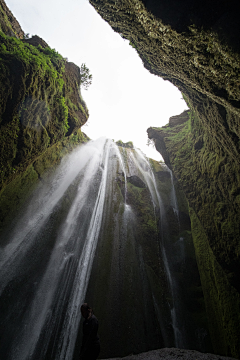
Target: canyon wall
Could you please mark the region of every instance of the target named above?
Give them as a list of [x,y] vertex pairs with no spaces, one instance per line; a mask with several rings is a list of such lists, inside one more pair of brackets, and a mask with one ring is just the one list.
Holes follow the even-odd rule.
[[184,192],[189,203],[194,242],[208,315],[209,324],[213,346],[216,353],[239,357],[240,351],[239,339],[240,335],[239,288],[240,261],[239,256],[240,245],[239,241],[240,189],[239,166],[240,158],[239,154],[240,144],[239,110],[240,106],[239,77],[240,60],[239,53],[239,8],[235,1],[225,2],[196,2],[182,1],[181,5],[174,1],[130,1],[90,0],[96,10],[124,39],[128,39],[141,58],[145,67],[152,73],[161,77],[178,87],[191,110],[170,119],[169,124],[160,129],[156,128],[148,128],[148,135],[155,143],[156,148],[162,155],[166,164],[170,167]]
[[[189,312],[194,313],[193,305],[198,297],[201,303],[201,288],[204,294],[212,343],[215,353],[239,357],[240,317],[239,275],[240,271],[239,252],[239,206],[240,202],[239,155],[239,117],[240,112],[239,83],[239,42],[238,7],[234,1],[191,2],[186,0],[179,5],[174,1],[153,1],[123,0],[119,1],[91,0],[92,4],[100,14],[123,38],[128,39],[141,58],[145,67],[152,73],[172,82],[181,91],[190,110],[171,119],[168,125],[162,128],[150,128],[147,132],[168,166],[173,172],[176,185],[185,195],[189,205],[194,245],[202,284],[195,283],[190,296],[186,296]],[[17,21],[1,0],[0,7],[1,110],[0,115],[1,162],[0,167],[0,218],[3,223],[11,218],[36,182],[41,179],[45,171],[58,163],[62,156],[78,144],[88,140],[80,128],[87,121],[88,111],[80,93],[80,75],[78,66],[69,63],[37,36],[27,40]],[[141,245],[130,245],[130,251],[133,260],[140,256],[140,246],[144,247],[144,255],[149,275],[156,280],[156,260],[142,234],[155,236],[149,211],[149,215],[141,213],[141,191],[148,201],[149,195],[130,178],[128,182],[129,203],[143,220],[135,238],[139,239]],[[91,283],[97,285],[89,287],[89,293],[98,314],[104,306],[99,300],[99,292],[106,295],[109,285],[100,277],[96,278],[92,275]],[[97,249],[97,256],[94,263],[96,269],[106,258],[101,256],[101,245],[109,241],[103,229],[102,237]],[[163,344],[161,336],[153,346],[147,335],[143,350]],[[118,196],[123,196],[123,180],[120,173],[118,180]],[[106,341],[112,341],[107,322],[103,327]],[[126,319],[124,311],[129,304],[123,302],[124,308],[118,310],[123,319],[122,328]],[[134,341],[130,336],[126,343],[126,349],[130,349]],[[109,295],[113,305],[115,295],[111,289]],[[126,282],[123,286],[131,290],[132,282]],[[158,292],[157,282],[153,279],[154,291]],[[195,315],[199,322],[203,322],[203,315]],[[130,309],[136,305],[132,294]],[[103,312],[100,319],[103,324],[105,316]],[[134,292],[144,290],[133,287]],[[106,269],[110,269],[111,264],[107,263]],[[152,323],[148,329],[154,331]],[[184,280],[187,274],[180,274]],[[140,312],[145,310],[137,305]],[[117,346],[121,351],[121,342]]]
[[137,151],[129,145],[122,143],[119,147],[126,174],[124,174],[120,164],[116,163],[116,158],[111,156],[109,166],[113,165],[113,170],[109,175],[109,184],[103,214],[103,219],[87,293],[86,299],[93,307],[100,324],[99,331],[101,342],[100,358],[109,358],[139,353],[159,348],[176,346],[203,351],[212,351],[201,284],[196,262],[191,231],[191,225],[188,213],[188,206],[183,193],[176,183],[174,188],[170,170],[165,165],[153,160],[149,162]]
[[1,144],[0,157],[0,213],[1,223],[11,216],[12,212],[16,210],[29,190],[44,172],[59,162],[60,158],[78,144],[89,139],[81,131],[81,126],[88,120],[88,110],[80,92],[80,70],[75,64],[67,62],[62,56],[48,46],[45,41],[37,36],[28,39],[3,0],[0,1],[0,80],[1,84],[0,93],[0,140]]

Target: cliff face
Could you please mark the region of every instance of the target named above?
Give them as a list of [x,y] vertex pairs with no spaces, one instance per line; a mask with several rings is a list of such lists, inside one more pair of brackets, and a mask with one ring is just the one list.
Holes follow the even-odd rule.
[[203,288],[213,346],[217,353],[228,354],[239,357],[239,307],[240,303],[239,286],[239,167],[223,149],[221,145],[217,146],[208,138],[195,113],[190,111],[185,114],[186,122],[175,126],[170,122],[168,126],[159,129],[153,128],[148,128],[148,136],[153,139],[157,148],[173,171],[188,200],[190,211],[194,244]]
[[1,221],[6,217],[11,209],[17,206],[19,199],[16,192],[23,192],[22,185],[27,183],[26,177],[30,176],[30,184],[41,175],[48,167],[52,167],[60,158],[66,152],[75,145],[88,140],[81,132],[80,128],[88,120],[88,111],[85,103],[81,97],[80,90],[80,69],[74,64],[68,62],[53,49],[49,48],[45,41],[37,36],[34,36],[30,39],[22,39],[24,34],[17,22],[2,0],[0,4],[1,16],[0,22],[1,26],[0,39],[0,80],[1,84],[0,93],[1,104],[0,111],[0,140],[1,144],[0,157],[0,187]]
[[4,0],[0,0],[0,30],[4,33],[9,36],[15,36],[22,39],[24,38],[24,32],[22,29],[20,25],[12,13],[6,5]]
[[[152,6],[148,12],[148,4],[158,5],[159,1],[146,1],[146,8],[142,1],[137,0],[133,1],[118,1],[114,2],[105,0],[96,1],[92,0],[90,2],[104,19],[123,37],[130,41],[130,45],[134,47],[140,56],[144,65],[149,71],[170,81],[181,90],[185,91],[194,89],[216,102],[223,105],[232,110],[234,114],[239,114],[239,86],[236,80],[236,75],[239,71],[239,55],[226,45],[226,41],[224,45],[213,28],[205,30],[200,25],[199,27],[192,21],[190,27],[187,22],[182,24],[183,28],[187,27],[187,32],[181,32],[177,31],[172,27],[160,15],[161,11],[155,13],[160,17],[156,17],[151,12]],[[160,6],[169,8],[167,1],[163,1]],[[233,11],[238,10],[231,7],[231,1],[227,7]],[[195,4],[202,5],[202,3],[196,1]]]
[[78,332],[82,335],[80,306],[85,300],[92,305],[100,323],[99,330],[101,341],[101,358],[138,353],[152,349],[175,346],[210,351],[203,295],[193,247],[188,207],[179,187],[174,189],[172,175],[166,165],[146,159],[140,150],[116,145],[109,139],[100,138],[76,149],[63,160],[57,170],[45,181],[41,181],[16,216],[5,229],[0,241],[4,259],[1,264],[1,290],[0,302],[1,336],[0,359],[10,360],[13,353],[16,358],[47,359],[79,359],[79,348],[82,340],[77,338]]
[[[212,342],[215,352],[236,357],[240,356],[239,342],[240,332],[239,308],[240,304],[239,287],[239,209],[240,202],[239,155],[239,123],[240,109],[239,76],[239,24],[233,20],[239,18],[238,8],[234,1],[182,1],[180,7],[176,1],[102,0],[90,0],[92,4],[104,19],[134,47],[149,71],[170,81],[181,90],[191,110],[170,120],[169,125],[161,129],[149,128],[148,133],[174,174],[185,194],[189,204],[193,237],[209,323]],[[88,111],[79,91],[80,75],[78,67],[65,61],[55,50],[50,49],[44,41],[37,36],[26,40],[20,26],[2,0],[0,4],[0,64],[1,98],[0,121],[1,158],[0,171],[0,195],[1,221],[5,220],[19,206],[25,195],[46,169],[57,163],[62,156],[74,146],[87,139],[79,128],[87,121]],[[105,246],[110,252],[120,245],[134,264],[130,270],[129,263],[120,263],[132,272],[130,278],[128,271],[121,279],[119,268],[107,260],[105,255],[96,257],[94,267],[101,266],[113,274],[109,282],[105,282],[104,273],[99,277],[93,274],[89,292],[104,323],[105,313],[109,311],[108,302],[102,302],[109,290],[109,302],[115,304],[115,279],[119,276],[123,292],[129,290],[131,307],[136,305],[140,313],[145,311],[139,304],[135,304],[135,293],[142,293],[143,289],[138,283],[146,284],[147,278],[156,298],[160,293],[156,254],[156,228],[150,207],[149,194],[135,175],[128,175],[128,201],[141,220],[131,243],[120,244],[118,239],[109,247],[109,233],[104,231],[96,253],[101,254],[101,246]],[[126,341],[126,349],[132,352],[132,345],[136,339],[130,334],[135,321],[129,323],[129,333],[124,334],[126,315],[123,311],[130,305],[122,295],[123,308],[119,309],[118,315],[122,317],[122,338],[116,346],[120,352],[122,342]],[[163,345],[161,336],[152,341],[152,334],[156,329],[154,323],[148,323],[148,329],[141,335],[146,341],[142,349]],[[194,313],[193,305],[195,301],[193,293],[197,294],[200,286],[196,284],[192,292],[185,287],[185,300],[190,312]],[[141,255],[147,271],[132,288],[135,275],[142,265],[138,263]],[[106,220],[112,225],[115,216],[121,215],[112,203]],[[187,239],[189,228],[187,216],[182,210],[183,231]],[[117,181],[119,198],[124,195],[123,179],[120,175]],[[175,268],[182,280],[182,285],[188,287],[185,282],[191,267],[184,273]],[[105,330],[106,347],[112,340],[107,323]],[[166,176],[163,172],[157,171],[160,182],[164,183]],[[147,240],[150,235],[155,241],[150,249]],[[173,211],[169,207],[167,216],[174,218]],[[161,312],[166,308],[166,303],[162,303]],[[141,212],[144,198],[145,212]],[[174,238],[175,225],[171,229]],[[189,278],[189,287],[194,284]],[[163,289],[165,280],[163,275],[162,282]],[[111,305],[112,314],[116,309]]]
[[[138,154],[135,150],[121,145],[119,149],[126,172],[126,180],[119,163],[116,168],[116,157],[111,157],[110,166],[114,165],[108,179],[109,183],[103,215],[103,220],[86,297],[92,305],[100,323],[99,333],[101,340],[101,352],[100,357],[107,358],[117,356],[125,356],[131,353],[139,353],[153,349],[164,347],[176,346],[176,336],[174,332],[177,327],[171,315],[174,309],[177,313],[177,320],[181,326],[181,335],[183,343],[190,348],[196,348],[202,351],[211,351],[207,326],[205,309],[202,292],[191,235],[191,226],[185,197],[180,189],[176,187],[179,215],[176,215],[176,205],[173,200],[173,185],[170,173],[164,164],[160,164],[154,160],[150,160],[151,168]],[[157,190],[162,204],[161,210],[152,193]],[[172,283],[178,289],[176,294],[169,284],[167,272],[170,274]],[[156,190],[151,191],[153,177],[155,181]],[[163,256],[167,256],[170,265],[166,270],[166,260]],[[164,254],[161,247],[165,247]]]
[[236,357],[240,356],[239,338],[240,334],[239,322],[239,275],[240,271],[239,248],[240,183],[239,174],[239,138],[240,134],[239,119],[240,98],[239,87],[239,41],[238,22],[233,21],[239,16],[237,3],[233,2],[193,2],[183,1],[180,6],[176,1],[113,1],[103,0],[98,1],[90,0],[91,3],[102,17],[123,37],[129,40],[131,46],[135,48],[142,60],[145,67],[152,73],[172,82],[182,92],[190,110],[178,117],[170,119],[169,125],[160,129],[152,128],[148,130],[149,138],[153,139],[157,148],[181,185],[189,204],[194,242],[207,309],[212,340],[215,352]]

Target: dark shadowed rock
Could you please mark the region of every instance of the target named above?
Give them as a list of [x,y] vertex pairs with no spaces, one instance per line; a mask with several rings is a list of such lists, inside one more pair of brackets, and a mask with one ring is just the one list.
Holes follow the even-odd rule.
[[129,182],[135,186],[139,187],[140,188],[145,188],[146,186],[145,184],[138,176],[134,175],[133,176],[127,177],[127,181]]
[[48,47],[48,45],[43,39],[36,35],[32,36],[32,37],[28,39],[24,39],[21,41],[28,43],[33,46],[38,47],[36,46],[41,45],[43,49],[44,48]]
[[187,120],[188,122],[189,116],[189,110],[185,110],[184,112],[179,115],[170,117],[169,122],[169,126],[171,127],[185,123]]
[[156,145],[156,138],[155,133],[156,135],[157,128],[151,128],[153,127],[149,128],[148,127],[147,131],[149,139],[153,139],[157,150],[162,156],[166,165],[171,169],[171,165],[168,153],[167,154],[166,146],[164,140],[164,136],[163,138],[162,134],[158,133],[158,142]]
[[189,215],[185,213],[180,211],[179,214],[179,218],[181,225],[181,231],[186,230],[191,230],[191,223]]
[[161,171],[156,173],[159,180],[163,182],[165,182],[170,181],[171,177],[170,172],[165,171]]

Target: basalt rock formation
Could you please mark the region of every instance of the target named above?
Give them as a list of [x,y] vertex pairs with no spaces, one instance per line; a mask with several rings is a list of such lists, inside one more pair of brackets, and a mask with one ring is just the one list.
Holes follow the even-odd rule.
[[184,192],[189,204],[194,242],[207,309],[213,347],[216,353],[236,357],[240,357],[240,314],[239,310],[240,298],[239,278],[240,270],[239,248],[240,184],[239,172],[240,166],[240,125],[240,101],[239,78],[240,67],[239,28],[239,5],[234,1],[191,2],[187,0],[181,2],[171,1],[131,1],[89,0],[96,10],[123,38],[128,39],[141,58],[145,67],[152,73],[159,76],[177,86],[190,109],[179,116],[171,118],[169,124],[160,129],[154,128],[147,129],[149,138],[154,140],[157,149],[162,155],[166,164],[170,167]]
[[0,93],[0,140],[1,144],[0,157],[0,217],[2,222],[11,213],[13,208],[17,208],[22,196],[44,172],[58,162],[61,157],[76,145],[88,139],[81,131],[81,126],[88,120],[88,110],[80,92],[80,69],[74,64],[68,62],[53,49],[51,49],[45,41],[37,36],[27,39],[19,24],[10,11],[3,0],[0,1],[0,80],[1,84]]

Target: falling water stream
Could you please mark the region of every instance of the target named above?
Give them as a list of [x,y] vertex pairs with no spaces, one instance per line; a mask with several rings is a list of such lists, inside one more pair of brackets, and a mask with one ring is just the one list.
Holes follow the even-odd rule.
[[[41,359],[72,360],[80,322],[80,307],[85,297],[102,222],[106,196],[110,185],[109,174],[117,175],[111,167],[113,156],[119,162],[118,168],[122,172],[124,180],[124,199],[125,207],[123,217],[125,222],[130,219],[131,208],[126,204],[127,190],[127,176],[137,171],[150,191],[154,208],[160,208],[162,239],[160,247],[172,298],[170,309],[175,340],[175,346],[181,347],[185,346],[180,329],[177,287],[173,278],[166,244],[168,235],[166,215],[156,181],[149,162],[140,151],[130,152],[126,161],[116,145],[110,140],[100,138],[77,149],[63,160],[51,181],[42,182],[24,209],[6,232],[2,241],[0,257],[0,266],[1,276],[0,280],[1,332],[0,358],[6,360],[34,360]],[[176,194],[172,192],[172,206],[177,210]]]
[[[25,214],[9,236],[10,242],[1,252],[1,284],[0,293],[3,297],[3,302],[7,302],[7,294],[14,298],[13,304],[7,311],[5,322],[5,331],[2,336],[4,343],[0,351],[4,353],[3,359],[30,359],[50,357],[56,359],[71,359],[74,349],[80,318],[80,306],[84,299],[101,223],[107,180],[109,153],[113,143],[109,140],[101,139],[92,142],[76,151],[63,163],[49,187],[44,187],[32,200]],[[59,225],[59,230],[53,231],[51,219],[58,212],[63,198],[77,179],[78,181],[73,200],[69,207],[65,221]],[[40,242],[44,236],[48,238],[55,237],[50,254],[48,248],[45,255]],[[16,312],[17,308],[21,308],[20,313],[21,321],[12,330],[9,322],[15,323]],[[20,283],[20,296],[11,289],[11,283]],[[37,274],[28,282],[28,278],[33,268]],[[43,264],[39,264],[39,260],[42,255]],[[34,295],[30,288],[34,286]],[[43,239],[42,247],[46,245]]]
[[[171,260],[171,250],[167,249],[167,243],[169,239],[168,223],[165,210],[161,196],[160,192],[158,190],[154,174],[148,161],[142,153],[142,152],[136,149],[136,154],[134,158],[135,162],[142,163],[141,170],[143,176],[147,184],[152,196],[153,201],[157,204],[160,210],[161,238],[160,246],[161,250],[162,258],[164,262],[165,270],[171,295],[172,300],[172,304],[170,305],[170,309],[172,321],[172,325],[174,334],[174,345],[179,348],[185,348],[187,345],[184,339],[184,328],[181,329],[182,324],[178,321],[182,316],[181,303],[179,297],[178,290],[170,264]],[[179,218],[177,200],[174,186],[173,181],[173,176],[171,170],[165,165],[163,165],[170,174],[171,184],[170,202],[179,222]],[[183,243],[181,243],[181,248],[183,247]]]

